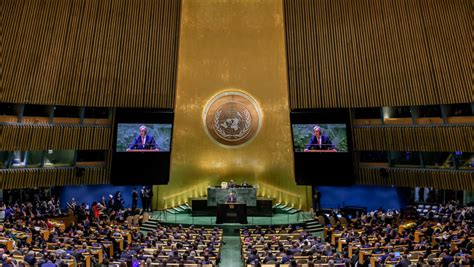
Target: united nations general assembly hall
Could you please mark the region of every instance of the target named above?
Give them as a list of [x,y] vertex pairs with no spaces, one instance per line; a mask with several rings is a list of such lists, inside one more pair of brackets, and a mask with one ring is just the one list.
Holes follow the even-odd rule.
[[471,0],[3,0],[0,6],[0,263],[5,267],[37,266],[42,267],[123,267],[334,267],[424,266],[447,267],[474,266],[474,65],[473,4]]

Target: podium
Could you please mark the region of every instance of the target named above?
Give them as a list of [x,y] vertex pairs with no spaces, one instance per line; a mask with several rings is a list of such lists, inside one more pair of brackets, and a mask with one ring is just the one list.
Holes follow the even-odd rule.
[[240,204],[245,204],[249,207],[254,207],[257,205],[256,196],[257,189],[253,187],[249,188],[223,188],[209,187],[207,190],[207,194],[208,206],[216,206],[220,204],[226,203],[229,193],[232,192],[236,195],[237,199],[236,202]]
[[216,224],[229,223],[236,223],[247,224],[247,206],[246,204],[236,203],[225,203],[221,204],[218,204],[217,207]]

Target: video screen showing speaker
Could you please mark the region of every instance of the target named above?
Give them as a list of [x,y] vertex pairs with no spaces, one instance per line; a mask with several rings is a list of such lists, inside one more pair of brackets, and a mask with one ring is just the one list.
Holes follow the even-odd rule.
[[347,134],[346,123],[335,123],[333,124],[293,124],[292,127],[294,152],[327,152],[348,153]]
[[170,111],[164,110],[118,108],[115,113],[114,136],[114,151],[112,159],[112,183],[116,185],[142,185],[167,184],[169,180],[170,162],[174,114]]
[[172,126],[171,124],[161,124],[139,123],[119,123],[117,126],[116,152],[169,152],[170,150]]
[[295,111],[290,114],[294,154],[295,176],[297,184],[304,185],[348,185],[354,183],[354,179],[352,153],[352,144],[350,126],[350,114],[349,109],[320,109],[316,110],[307,110]]

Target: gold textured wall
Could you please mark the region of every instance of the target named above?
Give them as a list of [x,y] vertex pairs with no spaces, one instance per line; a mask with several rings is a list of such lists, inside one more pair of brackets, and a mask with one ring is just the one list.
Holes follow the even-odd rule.
[[[306,195],[310,192],[309,188],[295,185],[293,167],[285,52],[283,7],[282,1],[268,0],[243,1],[208,0],[187,0],[182,2],[178,71],[170,181],[168,185],[155,187],[155,207],[163,208],[177,205],[189,200],[189,197],[205,196],[208,185],[217,185],[232,178],[239,183],[244,180],[260,186],[258,194],[302,208],[309,206]],[[263,118],[262,127],[257,137],[245,146],[233,149],[224,148],[211,141],[204,131],[202,120],[202,112],[207,101],[217,93],[230,88],[246,92],[255,98],[262,110]]]

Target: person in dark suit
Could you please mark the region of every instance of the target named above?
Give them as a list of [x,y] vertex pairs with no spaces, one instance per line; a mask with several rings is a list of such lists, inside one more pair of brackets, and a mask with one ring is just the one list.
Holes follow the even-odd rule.
[[237,198],[235,194],[235,192],[231,191],[228,195],[226,201],[228,203],[235,203],[237,202]]
[[36,263],[35,252],[31,251],[29,251],[27,255],[24,257],[24,261],[28,263],[28,264],[32,266]]
[[157,148],[156,142],[153,136],[152,135],[148,135],[148,130],[146,126],[143,125],[139,127],[139,134],[128,147],[127,151],[140,149],[155,150],[159,151],[158,146]]
[[290,262],[293,258],[292,253],[291,255],[291,251],[287,250],[285,255],[282,256],[280,263],[282,264],[286,264]]
[[248,256],[246,263],[247,264],[257,265],[257,262],[258,264],[260,260],[258,254],[258,253],[256,249],[253,249],[249,255]]
[[336,151],[335,147],[332,143],[331,139],[326,135],[322,133],[322,129],[318,126],[313,127],[313,134],[310,140],[306,146],[305,147],[304,151],[317,150],[332,150]]
[[275,261],[276,264],[277,258],[275,255],[274,256],[270,250],[264,258],[263,263],[271,262]]
[[403,255],[402,256],[402,257],[400,261],[397,265],[397,267],[409,267],[411,265],[411,261],[409,260],[407,255],[405,254]]
[[132,210],[134,210],[138,207],[137,206],[139,195],[137,191],[137,189],[138,188],[134,187],[132,193]]
[[443,258],[442,256],[442,259],[440,263],[440,265],[444,267],[448,267],[450,263],[454,261],[454,257],[448,252]]
[[143,212],[147,211],[148,210],[147,207],[148,203],[147,196],[147,188],[144,186],[143,186],[140,192],[141,202],[142,200],[142,206]]
[[146,193],[146,199],[148,203],[147,204],[147,211],[148,211],[152,212],[153,210],[152,209],[152,205],[153,191],[151,186],[149,186],[148,188],[147,186]]

